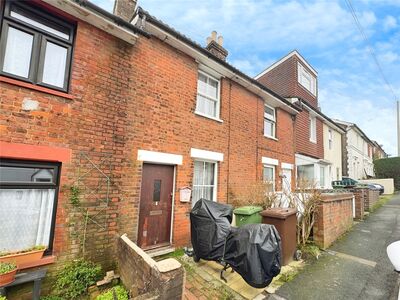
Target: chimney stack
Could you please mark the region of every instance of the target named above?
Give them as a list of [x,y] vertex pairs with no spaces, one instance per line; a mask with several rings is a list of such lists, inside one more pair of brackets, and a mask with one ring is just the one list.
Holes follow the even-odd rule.
[[220,36],[217,37],[217,32],[212,30],[210,38],[208,36],[206,41],[207,43],[206,49],[211,53],[220,59],[225,61],[228,54],[228,52],[223,46],[223,38],[224,37]]
[[130,23],[132,20],[134,16],[136,8],[137,0],[115,0],[113,12],[113,14],[117,16]]

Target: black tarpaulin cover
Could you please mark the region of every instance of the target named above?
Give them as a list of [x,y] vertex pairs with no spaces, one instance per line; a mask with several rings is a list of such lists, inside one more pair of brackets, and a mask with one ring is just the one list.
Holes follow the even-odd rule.
[[192,244],[195,255],[198,259],[213,260],[228,263],[236,272],[240,274],[247,283],[253,287],[260,288],[266,287],[272,280],[272,278],[280,273],[281,251],[280,237],[276,229],[273,225],[261,224],[250,224],[237,228],[230,225],[232,218],[232,206],[218,203],[204,199],[200,199],[195,205],[190,213],[191,227],[191,236]]
[[237,228],[232,228],[231,232],[227,238],[225,252],[224,261],[230,265],[236,272],[240,274],[247,283],[252,286],[258,288],[263,288],[270,284],[273,278],[280,273],[281,259],[281,254],[280,237],[276,229],[273,225],[261,224],[250,224]]
[[231,225],[233,210],[232,206],[218,203],[204,199],[200,199],[195,204],[190,214],[191,226],[191,240],[196,257],[208,260],[220,260],[223,256],[225,241],[229,234],[231,229]]

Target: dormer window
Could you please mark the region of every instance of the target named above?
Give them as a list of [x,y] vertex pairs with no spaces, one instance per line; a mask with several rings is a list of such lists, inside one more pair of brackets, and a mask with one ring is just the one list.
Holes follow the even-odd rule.
[[316,78],[300,63],[298,63],[298,82],[306,89],[311,93],[314,95],[316,95]]

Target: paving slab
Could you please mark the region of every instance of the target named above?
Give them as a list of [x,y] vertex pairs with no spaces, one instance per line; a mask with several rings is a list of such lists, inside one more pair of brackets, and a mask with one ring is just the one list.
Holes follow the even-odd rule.
[[304,270],[291,281],[282,286],[271,299],[277,299],[281,298],[288,299],[395,299],[398,289],[397,285],[398,275],[394,272],[386,253],[386,247],[392,242],[400,239],[400,194],[396,194],[388,203],[370,215],[366,220],[355,225],[352,230],[334,244],[328,251],[324,252],[320,259],[304,268]]

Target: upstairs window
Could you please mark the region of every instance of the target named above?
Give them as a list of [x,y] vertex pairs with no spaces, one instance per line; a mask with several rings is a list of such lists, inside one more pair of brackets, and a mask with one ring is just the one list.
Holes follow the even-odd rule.
[[0,217],[1,221],[0,232],[0,252],[9,252],[22,250],[36,246],[46,246],[47,252],[51,252],[54,233],[57,199],[59,184],[59,176],[60,164],[56,163],[30,162],[22,161],[6,160],[2,159],[0,162]]
[[74,26],[55,17],[46,12],[34,7],[22,1],[8,0],[5,5],[0,42],[0,74],[6,76],[25,81],[33,84],[63,91],[68,91],[69,77],[72,53]]
[[310,141],[314,143],[318,142],[317,141],[316,123],[316,117],[311,115],[310,116],[309,120],[310,122],[310,127],[309,125],[310,131]]
[[203,72],[199,72],[198,75],[197,96],[196,113],[208,117],[219,119],[220,105],[220,81],[211,76]]
[[333,134],[331,129],[329,129],[328,134],[328,144],[329,150],[332,150],[333,148]]
[[316,95],[316,79],[302,64],[298,63],[298,82],[305,88],[314,95]]
[[276,113],[275,109],[269,106],[265,105],[264,110],[264,134],[266,137],[275,138],[276,138]]

